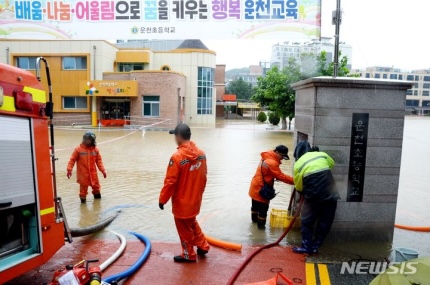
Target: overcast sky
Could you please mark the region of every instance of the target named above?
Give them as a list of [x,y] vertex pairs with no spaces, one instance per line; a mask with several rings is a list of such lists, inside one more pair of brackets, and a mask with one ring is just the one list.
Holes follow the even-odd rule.
[[[375,65],[392,66],[408,70],[430,68],[430,0],[410,0],[406,1],[396,0],[342,0],[343,18],[340,33],[340,40],[352,45],[352,68],[362,68]],[[257,64],[261,61],[270,61],[272,43],[283,42],[283,38],[278,40],[203,40],[208,48],[217,52],[217,64],[226,64],[227,69],[246,67],[252,64]],[[331,23],[331,11],[335,10],[336,0],[322,0],[322,37],[330,37],[334,36],[334,27]]]

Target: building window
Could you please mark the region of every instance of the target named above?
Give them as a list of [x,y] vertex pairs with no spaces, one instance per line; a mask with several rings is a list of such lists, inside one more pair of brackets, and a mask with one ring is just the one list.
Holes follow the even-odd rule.
[[414,88],[418,88],[418,83],[414,83],[413,86]]
[[399,74],[398,78],[399,80],[403,80],[403,75]]
[[146,117],[159,117],[160,115],[160,96],[143,96],[143,116]]
[[383,79],[387,79],[388,78],[387,74],[384,73],[383,75]]
[[423,81],[430,81],[430,76],[424,76],[423,79]]
[[37,57],[17,57],[16,60],[16,66],[22,69],[29,70],[35,70],[36,68],[36,61]]
[[87,58],[85,57],[63,57],[62,60],[62,66],[63,70],[86,70],[87,68]]
[[390,74],[390,79],[397,79],[397,74]]
[[63,109],[87,109],[88,107],[87,101],[87,97],[62,97]]
[[423,88],[428,89],[430,88],[430,83],[423,83]]
[[205,67],[198,67],[198,83],[197,114],[212,114],[212,95],[214,83],[214,69]]
[[417,74],[415,77],[415,81],[419,81],[419,76]]
[[419,105],[419,100],[406,100],[406,106],[413,107],[418,107]]
[[370,78],[370,73],[366,73],[365,78]]
[[414,96],[418,96],[418,90],[413,90],[413,94]]
[[413,95],[412,90],[413,89],[408,89],[406,93],[406,95]]
[[426,90],[425,90],[423,91],[422,92],[422,96],[429,96],[430,95],[430,91]]
[[374,79],[375,78],[380,78],[380,74],[379,73],[375,73]]
[[407,80],[409,81],[413,81],[414,80],[414,76],[412,75],[407,75]]
[[118,63],[118,71],[121,72],[127,72],[139,70],[144,70],[144,64],[142,63]]
[[430,101],[424,100],[422,102],[422,107],[430,107]]

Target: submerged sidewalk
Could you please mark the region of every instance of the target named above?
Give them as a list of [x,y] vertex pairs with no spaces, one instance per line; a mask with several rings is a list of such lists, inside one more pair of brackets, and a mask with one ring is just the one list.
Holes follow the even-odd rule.
[[[153,242],[151,254],[149,258],[142,268],[123,284],[158,284],[162,285],[179,284],[201,284],[212,285],[225,284],[244,260],[256,247],[244,246],[241,252],[231,251],[213,247],[207,257],[200,260],[195,264],[179,264],[173,262],[173,256],[180,253],[180,243]],[[72,244],[67,244],[46,264],[29,272],[7,284],[40,284],[51,281],[54,271],[68,264],[74,264],[83,259],[99,259],[100,263],[107,259],[119,246],[119,242],[115,240],[102,240],[86,238],[76,238]],[[244,284],[267,280],[274,277],[279,270],[290,279],[294,279],[294,284],[306,284],[305,265],[305,257],[291,252],[291,248],[284,246],[279,246],[265,251],[255,257],[242,273],[235,284]],[[143,251],[145,246],[138,240],[128,240],[126,249],[122,256],[110,267],[104,273],[105,277],[125,270],[135,262]]]

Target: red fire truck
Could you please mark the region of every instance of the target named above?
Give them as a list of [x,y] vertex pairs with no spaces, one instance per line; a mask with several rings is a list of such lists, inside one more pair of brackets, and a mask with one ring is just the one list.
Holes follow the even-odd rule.
[[44,58],[37,58],[37,75],[12,66],[0,64],[0,238],[0,284],[43,264],[51,258],[64,244],[66,240],[71,241],[71,236],[65,218],[61,200],[56,194],[54,142],[52,119],[53,108],[51,91],[47,97],[40,82],[40,65],[44,62],[48,83],[50,87],[49,70],[48,64]]

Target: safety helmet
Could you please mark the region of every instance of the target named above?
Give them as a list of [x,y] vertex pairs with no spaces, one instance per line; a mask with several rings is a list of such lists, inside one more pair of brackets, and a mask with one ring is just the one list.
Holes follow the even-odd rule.
[[87,132],[83,135],[83,139],[89,138],[93,140],[94,141],[96,140],[96,136],[93,132],[89,131]]

